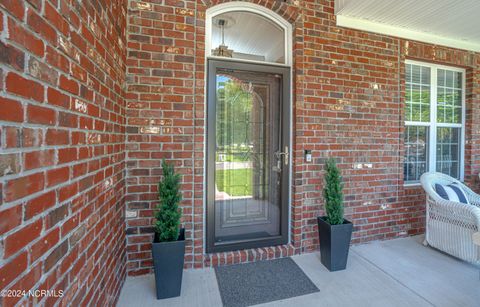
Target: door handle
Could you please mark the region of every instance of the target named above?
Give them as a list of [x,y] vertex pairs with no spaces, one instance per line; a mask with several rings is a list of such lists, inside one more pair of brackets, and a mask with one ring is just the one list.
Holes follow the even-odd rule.
[[283,155],[284,158],[284,164],[287,165],[288,165],[289,161],[289,150],[288,146],[285,146],[285,151],[283,152],[278,151],[274,153],[275,157],[280,160]]

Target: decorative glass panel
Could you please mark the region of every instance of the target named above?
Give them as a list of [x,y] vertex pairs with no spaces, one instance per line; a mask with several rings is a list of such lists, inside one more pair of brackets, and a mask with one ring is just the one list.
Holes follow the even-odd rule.
[[460,172],[460,160],[461,136],[460,134],[462,129],[458,128],[442,127],[437,129],[437,148],[436,152],[437,157],[437,161],[436,165],[437,171],[451,176],[455,178],[459,178]]
[[462,73],[442,69],[438,69],[437,74],[437,123],[462,123]]
[[405,149],[404,172],[404,180],[412,182],[413,181],[418,181],[423,173],[427,171],[428,159],[427,153],[428,151],[428,146],[427,142],[428,138],[428,127],[422,126],[406,126],[405,133]]
[[219,244],[232,243],[237,241],[263,239],[280,235],[281,209],[280,195],[281,166],[277,167],[277,159],[274,153],[280,150],[281,112],[281,94],[282,76],[270,73],[252,72],[229,69],[218,69],[216,79],[216,106],[215,180],[215,242]]
[[406,67],[406,91],[405,95],[406,105],[406,110],[405,115],[406,121],[425,122],[430,122],[430,76],[431,72],[429,67],[424,67],[419,65],[407,64]]

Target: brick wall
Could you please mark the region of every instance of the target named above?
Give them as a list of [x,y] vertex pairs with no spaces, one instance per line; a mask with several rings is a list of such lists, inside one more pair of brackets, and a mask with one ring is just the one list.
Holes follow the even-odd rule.
[[[323,162],[330,156],[337,157],[345,179],[346,214],[355,224],[354,243],[422,233],[424,223],[423,192],[417,187],[403,188],[403,130],[404,62],[407,58],[463,67],[467,69],[466,182],[479,185],[476,175],[480,169],[480,54],[336,27],[332,1],[253,1],[278,13],[293,25],[293,91],[294,131],[290,245],[213,254],[204,253],[204,233],[205,67],[205,10],[221,1],[129,1],[118,0],[80,2],[38,0],[33,1],[4,1],[0,3],[0,214],[0,289],[63,289],[64,298],[3,298],[2,305],[18,303],[51,304],[60,301],[73,304],[112,305],[116,300],[127,270],[132,275],[151,272],[152,214],[157,202],[157,184],[161,177],[160,162],[162,158],[173,161],[183,176],[182,222],[187,231],[186,267],[200,267],[265,259],[313,251],[318,248],[316,216],[323,214],[322,188]],[[313,150],[313,163],[304,163],[303,152],[306,148]]]
[[[467,113],[466,180],[476,184],[475,176],[480,170],[480,124],[479,54],[409,41],[392,37],[335,27],[334,1],[250,1],[272,9],[292,23],[294,30],[293,59],[294,153],[291,211],[291,245],[214,254],[204,254],[204,199],[205,96],[205,10],[223,1],[130,1],[128,10],[127,57],[127,233],[128,273],[132,275],[151,272],[150,244],[152,236],[152,212],[157,202],[156,185],[160,177],[160,158],[173,161],[183,176],[183,224],[187,230],[186,267],[198,267],[271,258],[318,249],[316,217],[324,212],[321,192],[323,163],[328,156],[338,157],[345,180],[346,214],[355,224],[354,243],[418,234],[424,231],[423,193],[419,187],[403,188],[403,150],[404,60],[410,58],[467,68]],[[306,148],[313,151],[313,163],[304,163],[303,152]]]
[[125,192],[125,137],[124,133],[125,115],[124,99],[126,4],[123,0],[92,0],[78,1],[56,0],[0,1],[0,284],[0,289],[65,291],[63,297],[0,298],[2,307],[15,304],[51,306],[55,303],[99,306],[114,305],[125,277],[126,269],[124,204]]

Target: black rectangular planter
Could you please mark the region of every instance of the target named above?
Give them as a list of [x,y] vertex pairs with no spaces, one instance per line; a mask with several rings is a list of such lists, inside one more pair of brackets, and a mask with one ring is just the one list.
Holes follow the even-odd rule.
[[184,262],[185,246],[185,230],[181,228],[178,241],[164,242],[157,243],[157,237],[152,244],[152,254],[154,266],[157,299],[167,298],[180,296],[181,292],[182,279]]
[[330,225],[326,220],[326,216],[317,217],[320,244],[321,260],[322,264],[330,270],[328,271],[333,271],[344,270],[346,267],[353,225],[350,221],[346,220],[345,219],[343,224],[335,225]]

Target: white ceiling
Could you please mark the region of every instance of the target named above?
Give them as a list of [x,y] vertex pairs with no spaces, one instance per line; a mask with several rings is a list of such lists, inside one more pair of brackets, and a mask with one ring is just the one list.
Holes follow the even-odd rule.
[[337,23],[341,26],[349,27],[418,40],[471,50],[480,51],[480,0],[335,0],[335,12],[337,16]]
[[[227,25],[225,28],[225,44],[239,56],[246,58],[247,54],[257,56],[250,59],[263,60],[270,62],[284,62],[284,31],[279,27],[269,20],[259,15],[248,12],[240,12],[236,11],[222,14],[214,17],[215,20],[219,19],[223,19],[227,20]],[[217,25],[212,25],[212,49],[215,49],[221,42],[221,30]],[[244,55],[238,55],[239,52]]]

